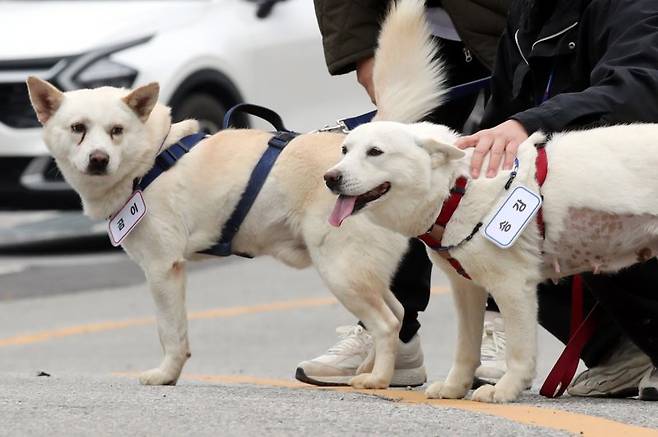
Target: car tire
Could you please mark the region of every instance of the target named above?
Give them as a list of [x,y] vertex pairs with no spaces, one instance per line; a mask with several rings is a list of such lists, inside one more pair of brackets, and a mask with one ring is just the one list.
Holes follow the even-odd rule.
[[199,121],[200,126],[200,130],[209,134],[213,134],[221,129],[224,116],[226,112],[226,108],[218,99],[211,95],[198,93],[200,94],[193,94],[182,99],[182,101],[174,107],[172,117],[175,123],[187,119],[195,119]]

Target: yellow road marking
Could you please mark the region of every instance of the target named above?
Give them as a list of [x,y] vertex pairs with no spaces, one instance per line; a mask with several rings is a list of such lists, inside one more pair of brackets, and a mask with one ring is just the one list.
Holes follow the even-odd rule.
[[[427,399],[422,391],[393,389],[381,390],[359,390],[348,387],[317,387],[290,380],[261,378],[245,375],[205,375],[183,374],[181,379],[222,384],[246,384],[297,389],[309,389],[364,394],[377,396],[394,401],[410,404],[418,404],[429,405],[440,408],[451,408],[499,417],[522,424],[565,431],[587,437],[617,437],[621,436],[646,437],[658,437],[658,430],[626,424],[609,419],[561,410],[518,404],[491,404],[465,400],[447,400]],[[118,373],[114,375],[127,376]]]
[[[0,347],[34,344],[64,337],[131,328],[155,324],[155,318],[151,317],[101,322],[79,325],[56,329],[47,330],[0,339]],[[217,308],[203,311],[191,312],[187,315],[189,320],[199,320],[221,318],[230,318],[250,314],[264,313],[325,306],[337,303],[336,299],[332,297],[312,298],[273,302],[251,306],[242,306],[223,308]],[[444,287],[432,287],[432,294],[446,293],[448,289]]]

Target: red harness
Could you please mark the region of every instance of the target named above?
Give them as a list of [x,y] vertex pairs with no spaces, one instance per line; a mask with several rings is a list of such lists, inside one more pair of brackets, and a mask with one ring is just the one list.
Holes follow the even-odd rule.
[[[444,202],[434,225],[440,227],[441,233],[445,228],[457,209],[466,191],[467,181],[466,177],[459,177],[456,181],[454,187],[450,190],[450,195]],[[442,246],[441,241],[436,239],[432,234],[434,226],[428,232],[418,237],[422,241],[429,247],[436,251],[449,262],[452,266],[459,274],[467,279],[471,279],[459,262],[459,261],[449,255],[449,247]],[[548,169],[548,161],[544,143],[536,145],[537,151],[537,155],[535,163],[536,167],[536,172],[535,177],[540,188],[546,180]],[[545,234],[545,227],[543,218],[542,209],[540,208],[536,216],[537,224],[543,238]],[[470,240],[480,227],[476,226],[474,232],[465,239]]]
[[[597,305],[584,318],[583,305],[583,284],[581,275],[575,275],[572,281],[572,309],[570,329],[570,340],[540,389],[540,394],[548,398],[559,397],[566,390],[576,371],[581,351],[593,333],[597,322]],[[458,207],[465,192],[467,181],[465,177],[459,177],[456,182],[449,197],[444,202],[439,215],[435,223],[443,230]],[[431,235],[432,229],[427,233],[418,237],[427,245],[441,254],[461,276],[471,279],[458,261],[449,255],[449,250]],[[535,178],[539,186],[543,185],[547,176],[548,168],[548,161],[544,143],[537,145],[536,170]],[[543,238],[545,238],[545,226],[541,207],[536,216],[537,224]],[[469,240],[479,227],[466,239]]]

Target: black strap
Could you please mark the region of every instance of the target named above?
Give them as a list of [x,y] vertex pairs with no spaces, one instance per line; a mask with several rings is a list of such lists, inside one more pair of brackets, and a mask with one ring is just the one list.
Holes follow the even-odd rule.
[[456,100],[466,96],[475,94],[484,89],[489,87],[491,77],[487,75],[487,77],[479,79],[473,81],[458,85],[452,87],[446,90],[446,93],[449,101]]
[[220,239],[216,244],[200,253],[217,256],[229,256],[233,254],[251,258],[251,255],[235,253],[232,250],[232,242],[240,227],[250,210],[265,182],[276,160],[281,152],[291,140],[295,138],[298,134],[293,132],[284,131],[276,133],[268,142],[268,147],[263,154],[251,174],[248,184],[232,214],[223,227]]
[[[490,80],[490,76],[469,82],[454,86],[446,90],[447,99],[450,101],[455,100],[470,95],[478,93],[480,91],[489,87]],[[372,121],[377,112],[376,110],[353,117],[338,120],[338,127],[343,129],[343,132],[347,133],[362,124],[364,124]]]
[[222,129],[227,129],[231,127],[231,122],[232,118],[235,113],[243,113],[253,115],[263,119],[270,123],[278,132],[288,132],[280,116],[273,110],[253,104],[243,103],[234,106],[228,110],[224,117]]

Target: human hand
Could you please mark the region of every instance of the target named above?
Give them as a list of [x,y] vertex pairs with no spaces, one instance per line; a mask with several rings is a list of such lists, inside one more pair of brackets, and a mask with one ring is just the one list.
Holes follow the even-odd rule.
[[517,120],[508,120],[493,128],[481,130],[472,135],[459,138],[454,144],[461,149],[472,147],[475,148],[470,167],[472,177],[477,178],[480,174],[484,158],[489,153],[491,153],[488,168],[485,176],[489,178],[496,176],[499,166],[503,160],[503,169],[507,170],[512,169],[517,153],[519,145],[529,137],[524,127]]
[[370,98],[373,103],[376,104],[375,92],[374,88],[373,77],[374,57],[372,56],[357,62],[357,66],[356,70],[357,78],[358,83],[364,87]]

